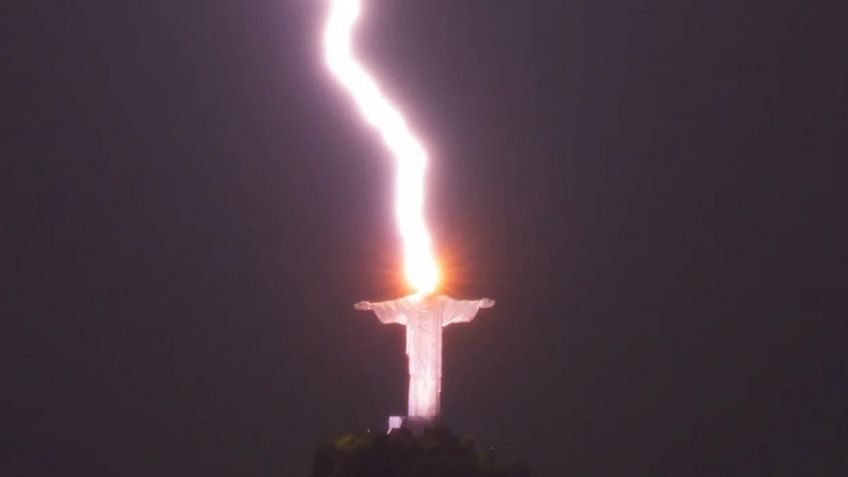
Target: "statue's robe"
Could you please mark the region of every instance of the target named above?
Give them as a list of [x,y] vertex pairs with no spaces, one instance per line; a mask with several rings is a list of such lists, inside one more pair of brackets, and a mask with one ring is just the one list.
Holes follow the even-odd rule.
[[372,303],[372,308],[382,323],[391,324],[400,324],[406,326],[406,353],[408,357],[409,373],[409,388],[408,417],[413,418],[433,419],[439,415],[442,366],[442,328],[453,323],[471,322],[481,307],[482,300],[457,300],[442,294],[434,296],[428,297],[413,295],[390,301]]

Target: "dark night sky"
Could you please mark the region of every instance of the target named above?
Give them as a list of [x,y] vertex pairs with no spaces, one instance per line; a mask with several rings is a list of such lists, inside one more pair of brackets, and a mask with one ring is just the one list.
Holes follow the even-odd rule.
[[[848,474],[848,391],[844,173],[839,173],[848,111],[844,18],[813,3],[655,1],[371,0],[357,34],[358,51],[401,105],[431,151],[429,216],[439,253],[449,271],[447,292],[459,297],[492,296],[499,303],[473,323],[446,329],[443,407],[445,419],[458,432],[527,459],[539,475],[835,476]],[[350,309],[355,300],[393,298],[402,292],[392,212],[390,158],[325,69],[319,52],[324,3],[304,0],[23,2],[4,6],[3,192],[2,380],[0,384],[0,474],[62,476],[303,476],[316,442],[344,431],[385,427],[385,417],[405,409],[404,331]]]

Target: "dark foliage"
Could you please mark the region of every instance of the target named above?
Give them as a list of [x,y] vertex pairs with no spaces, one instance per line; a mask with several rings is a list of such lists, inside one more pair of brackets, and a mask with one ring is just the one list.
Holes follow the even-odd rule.
[[485,452],[478,450],[472,441],[459,439],[446,427],[436,427],[426,430],[418,437],[405,429],[397,430],[389,434],[371,432],[345,435],[320,447],[315,454],[311,477],[527,477],[531,474],[525,464],[508,462],[495,456],[494,451]]

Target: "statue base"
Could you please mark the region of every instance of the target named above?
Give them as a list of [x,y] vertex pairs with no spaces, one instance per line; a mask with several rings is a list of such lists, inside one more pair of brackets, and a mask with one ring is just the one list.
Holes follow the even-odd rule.
[[409,417],[405,416],[390,416],[388,422],[388,433],[398,429],[407,429],[415,435],[421,435],[425,429],[434,427],[437,423],[436,418]]

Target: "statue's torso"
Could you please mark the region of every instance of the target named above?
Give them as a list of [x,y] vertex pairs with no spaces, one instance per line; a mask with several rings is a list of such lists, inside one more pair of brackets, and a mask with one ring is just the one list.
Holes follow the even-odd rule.
[[418,303],[411,307],[406,314],[407,320],[407,352],[409,359],[409,368],[410,374],[431,374],[437,376],[441,376],[442,321],[443,307],[440,299],[429,302]]

